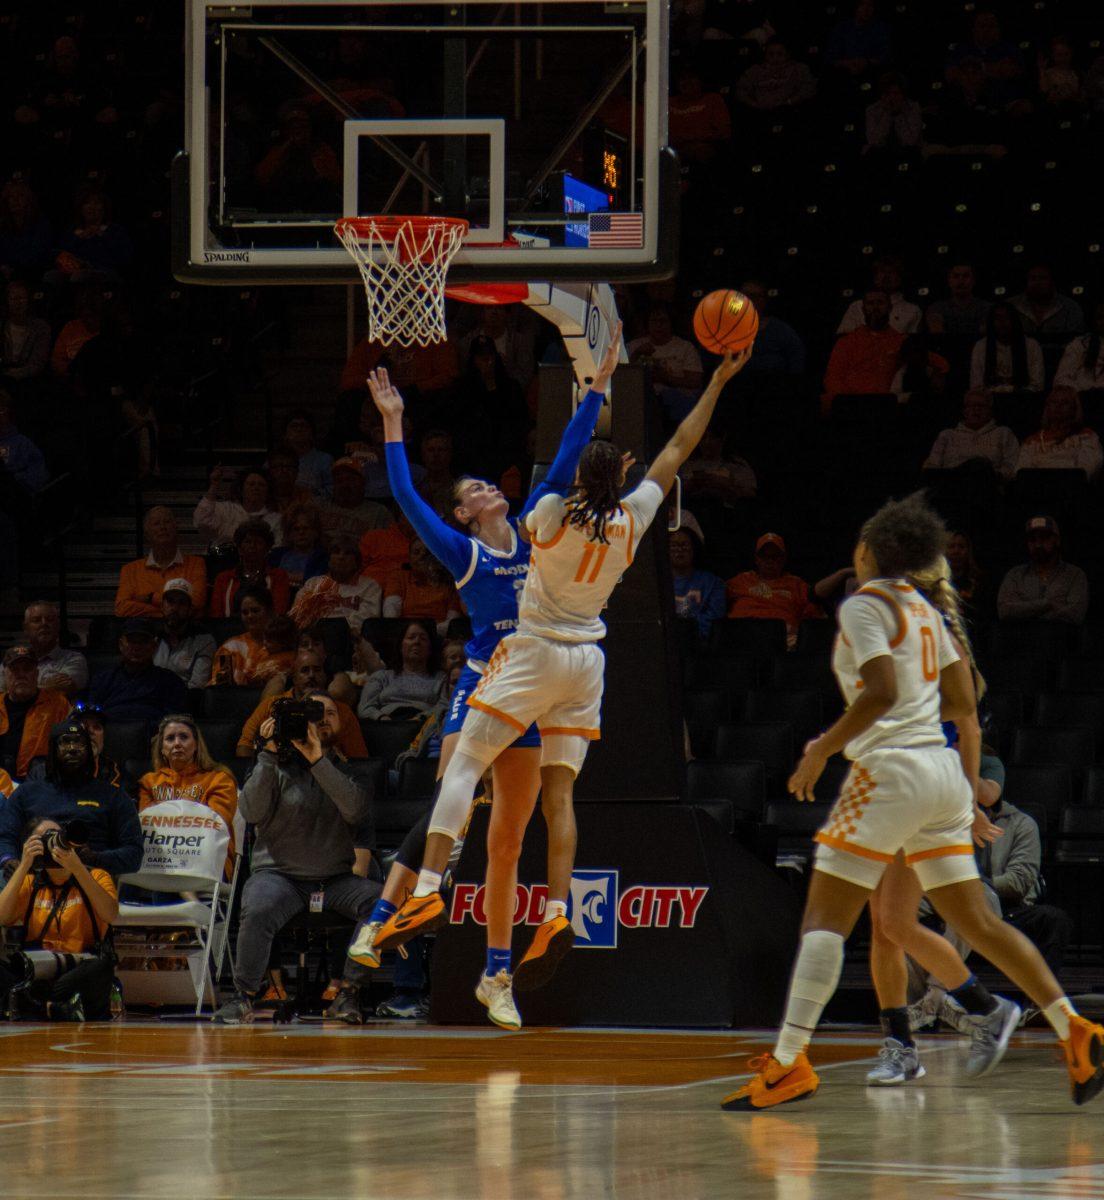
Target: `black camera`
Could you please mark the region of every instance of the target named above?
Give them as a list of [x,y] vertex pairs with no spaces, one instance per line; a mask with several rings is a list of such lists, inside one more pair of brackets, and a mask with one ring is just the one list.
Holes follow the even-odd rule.
[[288,696],[275,701],[271,713],[274,720],[273,739],[281,750],[290,750],[292,741],[306,741],[308,734],[308,725],[323,720],[325,715],[325,706],[316,699],[296,699]]
[[55,850],[70,851],[87,845],[89,837],[89,828],[86,822],[79,819],[72,819],[62,825],[61,829],[49,829],[43,833],[42,838],[44,853],[34,864],[36,870],[52,865],[56,865]]

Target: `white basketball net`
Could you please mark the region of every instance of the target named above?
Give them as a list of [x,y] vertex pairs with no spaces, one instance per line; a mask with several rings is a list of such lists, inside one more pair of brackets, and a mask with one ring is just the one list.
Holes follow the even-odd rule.
[[446,340],[444,301],[445,280],[450,262],[462,243],[469,225],[463,219],[441,218],[343,218],[334,229],[361,272],[368,301],[368,340],[384,345],[425,346]]

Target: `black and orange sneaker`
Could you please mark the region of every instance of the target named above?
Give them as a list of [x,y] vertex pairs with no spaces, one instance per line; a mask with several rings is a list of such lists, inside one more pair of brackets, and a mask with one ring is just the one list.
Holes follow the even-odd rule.
[[1071,1083],[1072,1098],[1075,1104],[1082,1105],[1093,1099],[1104,1087],[1104,1028],[1074,1013],[1070,1018],[1070,1038],[1060,1043],[1064,1052]]
[[438,891],[427,896],[419,897],[410,896],[382,925],[376,934],[373,946],[378,951],[396,949],[415,937],[432,931],[444,924],[447,918],[444,899]]
[[576,934],[566,916],[557,916],[541,924],[537,929],[525,954],[515,969],[513,976],[513,987],[519,991],[529,991],[546,985],[552,978],[560,962],[573,946]]
[[757,1111],[810,1097],[815,1093],[819,1085],[819,1078],[813,1070],[806,1055],[802,1053],[788,1066],[784,1066],[768,1053],[749,1060],[749,1066],[757,1073],[750,1082],[724,1099],[720,1106],[727,1111]]

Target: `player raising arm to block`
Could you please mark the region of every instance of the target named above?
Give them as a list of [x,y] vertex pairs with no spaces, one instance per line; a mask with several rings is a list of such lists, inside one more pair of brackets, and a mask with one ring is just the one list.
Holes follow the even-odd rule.
[[[544,804],[570,810],[574,779],[583,764],[589,742],[599,736],[604,659],[596,643],[606,634],[600,615],[680,469],[705,432],[725,384],[743,368],[751,351],[723,359],[701,397],[656,460],[638,488],[621,500],[626,467],[621,451],[608,442],[592,441],[581,456],[575,488],[543,496],[523,523],[533,547],[530,571],[521,597],[518,632],[501,641],[472,697],[458,746],[446,770],[431,820],[423,866],[414,895],[380,931],[377,945],[398,945],[417,932],[420,910],[439,908],[438,887],[452,845],[464,825],[481,774],[534,721],[541,731]],[[495,1023],[512,1029],[521,1025],[512,996],[512,975],[505,967],[481,978],[476,994]],[[565,910],[571,868],[560,878],[549,878],[549,904]]]

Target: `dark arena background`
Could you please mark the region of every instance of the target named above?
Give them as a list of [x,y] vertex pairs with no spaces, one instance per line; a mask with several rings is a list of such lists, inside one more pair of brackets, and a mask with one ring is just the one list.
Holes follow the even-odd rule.
[[[809,805],[786,790],[804,747],[844,711],[830,659],[860,526],[883,502],[922,490],[948,529],[946,556],[983,682],[981,798],[1004,836],[975,854],[993,911],[1033,941],[1083,1015],[1104,1012],[1104,329],[1104,9],[1071,0],[856,0],[684,0],[217,4],[199,0],[7,1],[0,18],[0,1197],[579,1200],[736,1195],[754,1200],[1104,1197],[1099,1111],[1073,1106],[1052,1032],[1029,997],[958,939],[981,983],[1024,1008],[1006,1056],[991,1078],[966,1076],[972,1019],[911,961],[908,1000],[926,1075],[894,1087],[867,1086],[884,1045],[862,916],[810,1056],[822,1083],[809,1103],[746,1115],[719,1108],[776,1043],[820,830],[849,770],[832,756]],[[491,788],[449,868],[440,927],[368,964],[345,957],[381,896],[400,904],[416,877],[453,689],[464,683],[467,576],[441,566],[398,505],[367,373],[384,366],[403,396],[402,441],[419,498],[454,533],[466,479],[484,480],[521,514],[622,321],[621,355],[595,433],[634,455],[639,481],[721,362],[694,335],[698,302],[724,288],[758,318],[755,343],[608,606],[602,730],[574,787],[578,841],[566,915],[575,943],[546,987],[516,993],[522,1028],[495,1027],[476,998],[486,946]],[[400,215],[466,221],[448,280],[395,278],[430,257],[426,242],[368,288],[332,228],[339,218]],[[519,852],[513,965],[547,920],[549,835],[539,801]],[[275,711],[280,761],[262,749]]]

